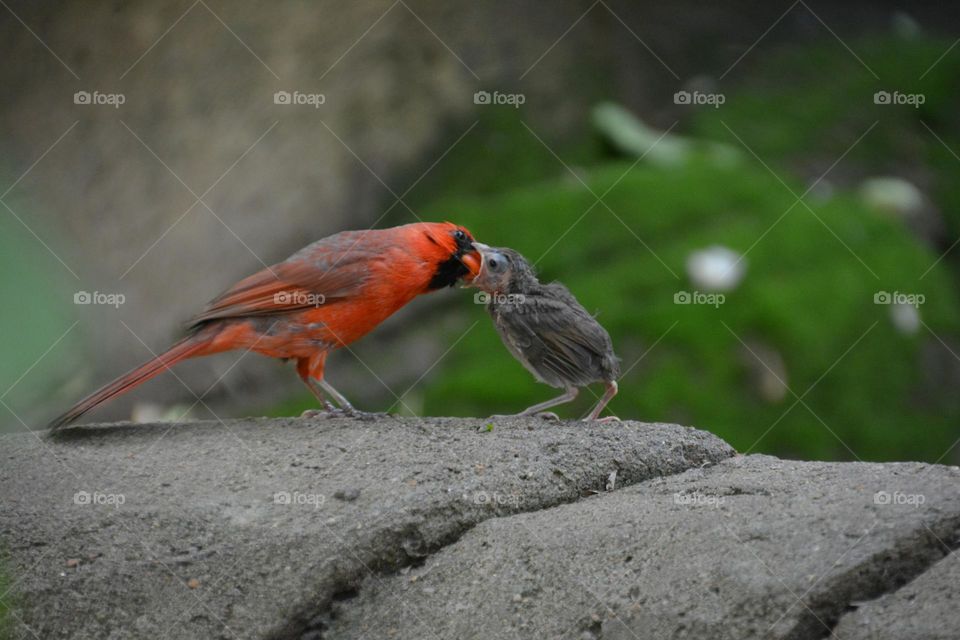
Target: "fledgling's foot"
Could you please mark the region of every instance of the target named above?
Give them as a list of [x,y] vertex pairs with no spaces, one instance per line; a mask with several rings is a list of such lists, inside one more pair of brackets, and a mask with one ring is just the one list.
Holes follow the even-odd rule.
[[606,417],[594,419],[592,422],[599,423],[621,422],[620,418],[616,416],[606,416]]
[[389,417],[388,412],[370,412],[353,409],[345,411],[345,415],[365,422],[371,422],[383,418]]
[[558,421],[561,419],[554,412],[541,412],[534,414],[530,414],[521,412],[516,414],[495,414],[488,417],[486,420],[519,418],[528,417],[536,417],[550,421]]

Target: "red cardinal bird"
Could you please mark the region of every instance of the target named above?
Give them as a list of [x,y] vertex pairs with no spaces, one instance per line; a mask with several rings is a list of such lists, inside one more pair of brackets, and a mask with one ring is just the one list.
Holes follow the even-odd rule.
[[314,242],[282,262],[245,278],[209,303],[202,312],[192,319],[188,335],[163,353],[89,395],[48,425],[53,431],[69,423],[95,407],[147,381],[181,360],[243,348],[276,358],[297,360],[297,373],[326,408],[331,406],[324,393],[335,400],[345,412],[353,413],[353,406],[324,379],[324,363],[330,351],[358,340],[415,297],[456,283],[461,278],[469,278],[479,272],[480,262],[469,230],[451,223],[417,223],[381,230],[347,231]]

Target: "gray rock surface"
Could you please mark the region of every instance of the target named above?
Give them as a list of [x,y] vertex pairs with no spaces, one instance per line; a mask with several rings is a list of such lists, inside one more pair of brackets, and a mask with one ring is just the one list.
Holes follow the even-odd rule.
[[[336,603],[333,624],[328,637],[453,638],[565,638],[614,640],[788,638],[824,638],[851,604],[895,589],[942,557],[956,541],[960,518],[960,470],[919,464],[818,463],[785,461],[765,456],[748,456],[650,481],[555,508],[485,521],[416,568],[389,578],[367,578],[355,599]],[[893,638],[957,637],[960,621],[956,608],[957,582],[948,582],[939,569],[928,586],[947,593],[927,593],[925,577],[913,582],[923,595],[925,622],[901,621],[901,628],[915,633],[884,635]],[[857,615],[862,619],[878,608],[880,620],[909,613],[900,597],[889,604],[866,605]],[[917,633],[937,629],[949,636]],[[866,633],[855,637],[882,637]]]
[[864,603],[854,612],[845,616],[835,630],[837,640],[953,640],[960,635],[957,611],[960,607],[960,595],[957,590],[960,583],[960,560],[956,553],[951,553],[923,574],[897,591],[870,602]]
[[728,445],[708,433],[674,425],[633,423],[594,425],[513,419],[490,422],[473,419],[324,419],[320,418],[191,423],[178,425],[109,425],[71,428],[52,440],[31,432],[0,438],[0,540],[17,607],[15,638],[315,638],[329,624],[334,602],[345,603],[369,576],[385,575],[421,561],[484,521],[572,502],[605,490],[614,472],[616,488],[713,464],[735,454]]
[[75,427],[52,439],[31,433],[0,437],[0,550],[13,590],[13,638],[436,638],[714,639],[771,638],[952,638],[959,627],[956,548],[960,541],[960,469],[915,463],[819,463],[736,455],[726,443],[703,431],[672,425],[629,422],[607,425],[522,419],[382,419],[295,419]]

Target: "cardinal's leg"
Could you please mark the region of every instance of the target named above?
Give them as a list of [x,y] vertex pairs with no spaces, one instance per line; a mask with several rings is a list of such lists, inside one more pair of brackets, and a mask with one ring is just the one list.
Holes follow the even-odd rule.
[[[301,358],[297,360],[297,373],[311,392],[323,406],[327,415],[337,413],[338,409],[329,401],[328,396],[334,398],[342,408],[348,411],[352,410],[352,406],[331,386],[322,379],[324,366],[327,353],[322,352],[308,358]],[[303,416],[312,417],[316,413],[312,411],[306,411]],[[315,378],[318,372],[321,379]]]
[[315,417],[319,415],[329,416],[337,411],[337,409],[313,382],[309,375],[309,358],[301,358],[297,360],[296,369],[299,376],[310,391],[317,399],[324,408],[323,410],[305,410],[300,417]]
[[339,413],[364,420],[371,420],[388,415],[387,414],[366,412],[355,409],[351,403],[324,378],[324,365],[328,354],[325,350],[310,357],[306,366],[309,372],[307,382],[318,396],[323,392],[336,401],[339,405],[339,409],[333,409],[332,413]]
[[337,402],[341,409],[342,409],[348,413],[353,413],[355,410],[351,403],[327,381],[322,378],[316,381],[319,386]]
[[596,405],[584,419],[593,421],[606,422],[620,420],[615,416],[608,416],[598,420],[598,416],[609,402],[618,392],[618,386],[616,381],[608,381],[606,384],[606,390],[604,394]]

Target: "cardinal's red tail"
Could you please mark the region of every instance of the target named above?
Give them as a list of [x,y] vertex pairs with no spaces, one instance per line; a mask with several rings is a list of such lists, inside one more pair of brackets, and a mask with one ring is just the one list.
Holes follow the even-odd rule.
[[182,360],[205,353],[210,344],[210,337],[201,333],[186,337],[158,356],[102,387],[79,402],[48,425],[50,430],[54,431],[72,422],[93,408],[149,380]]

